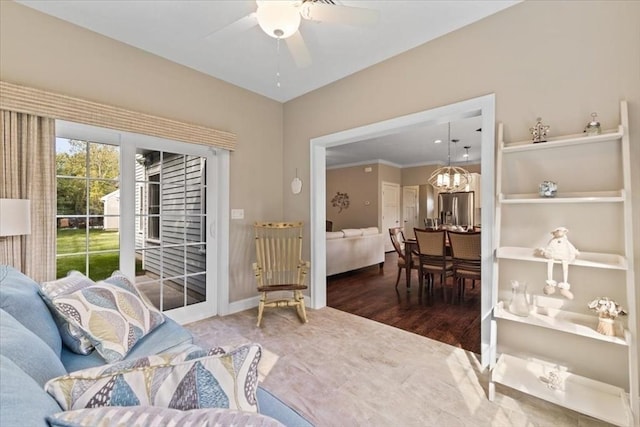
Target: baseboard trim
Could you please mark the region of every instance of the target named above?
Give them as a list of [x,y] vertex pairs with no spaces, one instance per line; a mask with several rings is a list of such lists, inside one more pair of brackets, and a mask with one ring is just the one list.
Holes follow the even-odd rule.
[[[221,317],[222,316],[228,315],[243,311],[254,308],[258,308],[260,297],[260,295],[233,302],[230,302],[227,306],[227,313],[220,313]],[[311,308],[310,303],[310,298],[305,294],[305,305],[307,308]]]
[[227,313],[221,315],[227,315],[258,307],[259,303],[259,296],[255,296],[253,297],[229,303],[227,307]]

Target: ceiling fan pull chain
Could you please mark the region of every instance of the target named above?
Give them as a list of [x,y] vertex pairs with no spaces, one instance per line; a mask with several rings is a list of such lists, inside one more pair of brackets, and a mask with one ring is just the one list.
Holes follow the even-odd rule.
[[281,38],[279,37],[275,40],[277,40],[277,61],[276,80],[276,85],[279,89],[281,87],[280,78],[280,44]]

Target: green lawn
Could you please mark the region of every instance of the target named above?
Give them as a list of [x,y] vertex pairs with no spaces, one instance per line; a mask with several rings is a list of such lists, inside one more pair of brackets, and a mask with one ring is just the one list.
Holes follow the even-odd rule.
[[[101,280],[107,278],[114,271],[119,269],[119,231],[107,231],[96,229],[90,229],[88,237],[89,247],[89,252],[113,250],[112,252],[89,255],[89,277],[93,280]],[[59,229],[57,233],[57,278],[65,277],[70,270],[77,270],[86,274],[87,229]],[[141,271],[141,262],[136,260],[136,273]],[[64,255],[66,254],[79,254],[77,255]]]

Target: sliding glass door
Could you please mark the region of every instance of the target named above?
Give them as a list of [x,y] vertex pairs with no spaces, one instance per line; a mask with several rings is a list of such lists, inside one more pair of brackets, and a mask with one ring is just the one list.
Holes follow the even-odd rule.
[[[216,247],[214,234],[217,188],[215,151],[208,147],[113,131],[60,121],[57,126],[58,180],[58,226],[57,257],[58,277],[65,276],[70,269],[79,270],[95,280],[102,280],[118,269],[134,280],[136,285],[156,307],[183,321],[217,314],[216,281]],[[80,166],[74,169],[69,167],[70,158]],[[109,157],[108,167],[97,161]]]
[[148,296],[152,296],[161,310],[169,310],[206,301],[207,218],[206,199],[207,187],[206,178],[207,158],[200,156],[138,148],[136,155],[136,260],[140,262],[142,268],[136,271],[136,281]]
[[119,191],[120,155],[119,146],[69,138],[57,138],[56,144],[57,188],[57,250],[56,261],[58,278],[65,276],[69,270],[78,270],[95,280],[103,279],[119,267],[120,258],[119,207]]

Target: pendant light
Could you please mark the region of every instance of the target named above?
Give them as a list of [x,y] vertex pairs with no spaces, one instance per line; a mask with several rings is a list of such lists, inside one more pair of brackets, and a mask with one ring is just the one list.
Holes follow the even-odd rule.
[[451,142],[457,142],[460,140],[452,140],[451,137],[450,121],[448,124],[448,162],[447,166],[441,167],[435,170],[428,179],[428,183],[434,187],[438,192],[451,192],[464,191],[469,183],[470,177],[469,172],[463,168],[455,166],[451,166]]

